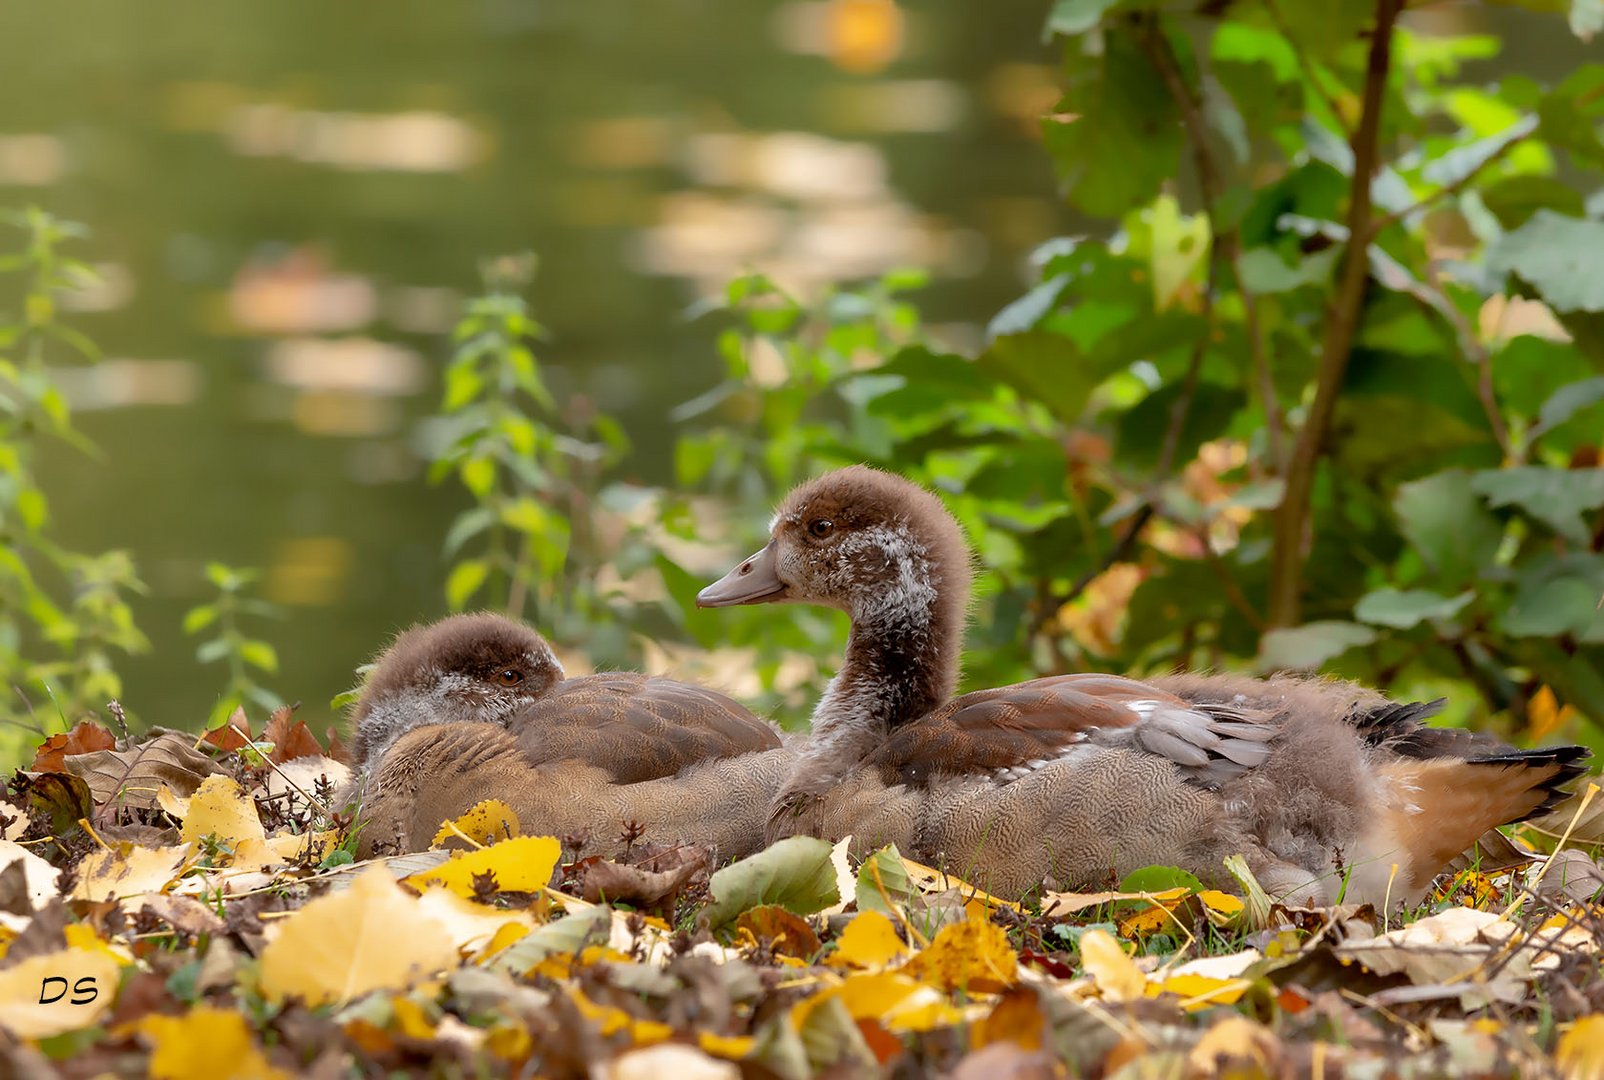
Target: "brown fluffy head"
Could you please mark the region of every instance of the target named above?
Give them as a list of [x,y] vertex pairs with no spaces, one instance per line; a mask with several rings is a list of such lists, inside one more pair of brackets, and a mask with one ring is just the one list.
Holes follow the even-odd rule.
[[365,767],[406,730],[429,723],[484,722],[500,724],[563,680],[563,671],[543,636],[521,623],[491,612],[456,615],[402,632],[374,664],[352,713],[355,729],[352,754],[357,769]]
[[962,626],[972,578],[969,549],[960,527],[934,493],[900,477],[862,465],[837,470],[800,485],[782,501],[771,524],[778,576],[786,587],[785,599],[840,608],[860,623],[907,622],[921,614]]

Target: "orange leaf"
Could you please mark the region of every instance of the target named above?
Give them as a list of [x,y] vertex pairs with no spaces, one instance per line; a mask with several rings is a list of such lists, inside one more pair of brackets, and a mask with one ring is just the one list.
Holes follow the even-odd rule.
[[1010,1042],[1026,1050],[1040,1050],[1044,1039],[1046,1021],[1037,991],[1029,987],[1016,987],[1006,991],[990,1014],[974,1024],[972,1046],[977,1049],[994,1043]]
[[1531,737],[1535,740],[1540,740],[1563,727],[1578,714],[1574,705],[1559,706],[1554,691],[1545,684],[1532,697],[1528,706],[1528,718]]
[[202,741],[225,751],[233,751],[250,743],[252,739],[249,721],[242,707],[236,708],[224,724],[207,732]]
[[116,740],[108,730],[89,720],[83,720],[67,733],[52,735],[38,747],[31,771],[44,772],[65,772],[64,757],[101,750],[115,749]]
[[291,719],[297,705],[286,705],[274,710],[269,719],[262,738],[275,745],[268,758],[277,764],[282,764],[292,759],[304,756],[323,756],[324,750],[304,722]]
[[808,960],[821,949],[820,940],[805,920],[778,905],[763,905],[744,912],[737,921],[737,928],[746,928],[760,941],[769,940],[773,953]]

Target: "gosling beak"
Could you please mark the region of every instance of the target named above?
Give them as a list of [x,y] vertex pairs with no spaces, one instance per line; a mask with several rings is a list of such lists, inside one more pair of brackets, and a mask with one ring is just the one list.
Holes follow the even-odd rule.
[[779,601],[785,598],[787,587],[777,576],[777,544],[772,541],[761,550],[745,560],[728,574],[699,592],[696,603],[699,608],[719,607]]

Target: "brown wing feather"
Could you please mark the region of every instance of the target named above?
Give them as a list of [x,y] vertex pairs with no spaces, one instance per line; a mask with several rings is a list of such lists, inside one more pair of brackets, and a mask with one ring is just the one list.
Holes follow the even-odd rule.
[[1050,677],[963,695],[895,732],[867,759],[887,783],[924,784],[938,777],[988,774],[1004,779],[1019,770],[1036,767],[1082,742],[1128,746],[1171,760],[1191,778],[1211,786],[1264,761],[1277,728],[1266,717],[1219,705],[1194,705],[1150,685],[1113,675],[1077,674]]
[[707,688],[659,677],[628,673],[607,673],[564,680],[512,719],[508,727],[517,737],[520,748],[534,764],[573,759],[608,770],[616,783],[631,783],[671,776],[698,762],[777,748],[782,744],[775,730],[733,700]]

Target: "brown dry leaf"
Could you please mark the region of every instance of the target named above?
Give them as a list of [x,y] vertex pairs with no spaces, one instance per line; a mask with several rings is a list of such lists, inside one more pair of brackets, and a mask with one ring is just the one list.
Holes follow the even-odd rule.
[[202,738],[203,742],[228,752],[232,752],[241,748],[253,741],[249,721],[243,708],[238,706],[225,722],[217,728],[207,731]]
[[1183,886],[1155,892],[1130,892],[1110,891],[1090,893],[1060,892],[1044,892],[1040,901],[1042,911],[1045,915],[1064,916],[1092,907],[1101,906],[1112,902],[1130,900],[1143,900],[1166,904],[1183,898],[1191,891]]
[[67,732],[50,736],[36,748],[36,755],[30,769],[39,772],[59,772],[64,770],[65,757],[96,751],[114,749],[116,740],[109,730],[89,720],[83,720]]
[[231,777],[214,775],[206,778],[190,797],[180,837],[187,843],[197,843],[207,836],[213,835],[237,845],[245,841],[265,842],[265,833],[254,802]]
[[465,837],[474,844],[487,845],[520,835],[521,831],[519,819],[511,807],[501,800],[489,799],[478,803],[458,818],[443,823],[431,842],[431,846],[441,846],[453,838]]
[[362,873],[348,890],[315,899],[293,915],[277,922],[276,932],[261,954],[261,989],[275,1003],[296,996],[313,1005],[345,1002],[375,989],[399,989],[458,963],[457,947],[447,930],[396,884],[381,866]]
[[137,1023],[137,1030],[155,1046],[148,1065],[152,1080],[212,1080],[225,1071],[230,1080],[290,1080],[289,1074],[271,1065],[255,1042],[243,1015],[236,1011],[201,1005],[182,1017],[153,1014],[145,1016]]
[[1472,1010],[1493,1000],[1514,1003],[1524,998],[1531,973],[1531,957],[1521,953],[1495,964],[1488,964],[1502,943],[1518,931],[1492,913],[1457,906],[1368,940],[1348,941],[1334,947],[1334,954],[1341,960],[1360,963],[1367,969],[1380,975],[1405,974],[1416,986],[1462,986],[1459,996],[1462,1007]]
[[[140,907],[165,921],[179,931],[195,936],[206,935],[215,936],[223,932],[226,926],[223,919],[205,904],[191,897],[157,893],[145,895],[140,902]],[[217,943],[213,943],[208,955],[217,949]]]
[[1042,1051],[1029,1051],[1009,1042],[999,1042],[974,1051],[965,1056],[951,1074],[952,1080],[1058,1080],[1061,1074],[1052,1057]]
[[283,705],[273,711],[264,730],[262,739],[274,745],[268,756],[273,763],[281,764],[299,757],[312,756],[324,756],[323,748],[304,722],[293,719],[293,713],[299,705]]
[[117,957],[102,947],[71,947],[29,957],[0,971],[0,1026],[15,1036],[28,1039],[45,1038],[86,1027],[99,1021],[111,1007],[117,989],[120,963]]
[[1599,794],[1599,784],[1588,783],[1545,815],[1531,819],[1521,825],[1521,829],[1536,833],[1546,840],[1545,848],[1554,845],[1569,831],[1568,844],[1579,846],[1604,845],[1604,795]]
[[977,1049],[994,1043],[1007,1042],[1026,1050],[1037,1050],[1042,1047],[1046,1028],[1046,1021],[1036,989],[1028,987],[1016,987],[1004,993],[989,1015],[976,1023],[973,1030],[971,1045]]
[[[22,878],[22,886],[29,911],[36,910],[58,894],[55,884],[57,870],[49,862],[13,841],[4,840],[0,842],[0,871],[15,865]],[[28,912],[16,912],[23,915]]]
[[267,797],[283,797],[289,792],[295,805],[308,806],[314,805],[311,800],[316,798],[320,780],[328,788],[336,791],[350,780],[350,767],[327,756],[304,756],[275,767],[264,776],[263,784]]
[[687,861],[671,869],[655,871],[603,860],[587,863],[581,873],[581,894],[587,902],[625,903],[640,909],[659,910],[671,906],[686,887],[699,874],[706,874],[711,868],[711,859],[703,849],[703,859]]
[[1282,1074],[1278,1066],[1281,1055],[1280,1044],[1272,1033],[1261,1024],[1241,1016],[1230,1016],[1209,1028],[1188,1055],[1188,1064],[1198,1075],[1207,1076],[1224,1075],[1233,1077],[1247,1075],[1274,1076]]
[[943,927],[929,946],[922,950],[904,967],[903,971],[938,989],[996,993],[1017,981],[1017,958],[1003,929],[972,913],[965,922]]
[[66,770],[86,781],[97,807],[117,799],[118,804],[148,809],[156,807],[156,791],[164,782],[179,796],[190,796],[206,777],[218,773],[221,769],[210,757],[193,747],[191,737],[175,732],[164,732],[151,739],[123,750],[105,750],[71,756],[65,759]]
[[878,911],[866,911],[857,914],[840,934],[836,949],[826,961],[833,966],[846,966],[869,969],[882,968],[908,955],[908,946],[900,940],[890,919]]
[[553,837],[517,837],[480,850],[455,855],[445,863],[403,879],[406,884],[421,891],[429,885],[442,884],[463,897],[476,896],[475,876],[492,872],[498,888],[503,891],[539,892],[547,886],[560,855],[560,843]]
[[92,901],[131,897],[148,893],[160,893],[177,877],[190,850],[187,845],[153,848],[124,844],[119,844],[87,855],[79,865],[77,882],[72,893],[74,899]]
[[804,919],[777,905],[761,905],[742,913],[737,922],[737,929],[747,929],[757,940],[769,942],[775,954],[807,961],[823,947],[817,935]]
[[1102,929],[1091,929],[1082,934],[1078,941],[1083,965],[1104,996],[1115,1001],[1128,1001],[1143,997],[1146,985],[1146,977],[1113,937]]

